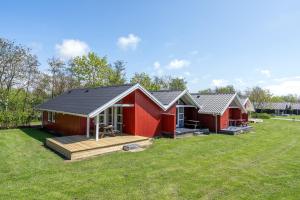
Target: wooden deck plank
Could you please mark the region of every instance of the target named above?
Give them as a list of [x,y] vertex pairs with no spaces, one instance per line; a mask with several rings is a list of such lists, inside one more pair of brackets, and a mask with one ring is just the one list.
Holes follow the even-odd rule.
[[121,150],[123,145],[131,143],[140,143],[149,141],[149,138],[141,136],[124,135],[113,137],[108,137],[102,138],[97,141],[94,139],[89,139],[84,136],[80,135],[75,135],[73,136],[69,136],[49,138],[46,141],[46,145],[52,149],[56,151],[70,159],[73,157],[79,157],[87,155],[92,155],[119,150]]

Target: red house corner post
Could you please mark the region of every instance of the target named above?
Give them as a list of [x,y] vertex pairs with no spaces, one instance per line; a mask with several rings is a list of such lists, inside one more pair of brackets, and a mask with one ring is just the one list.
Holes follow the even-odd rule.
[[215,118],[215,132],[217,135],[218,131],[218,115],[216,114],[214,114]]

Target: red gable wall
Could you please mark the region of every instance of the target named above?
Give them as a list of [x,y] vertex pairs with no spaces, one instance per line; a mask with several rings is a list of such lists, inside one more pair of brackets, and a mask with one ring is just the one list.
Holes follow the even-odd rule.
[[[156,104],[142,92],[139,90],[137,90],[132,93],[123,99],[123,103],[133,103],[135,107],[123,108],[123,127],[124,133],[149,137],[153,137],[158,135],[164,131],[171,131],[175,131],[176,121],[175,123],[176,107],[175,103],[169,110],[165,112]],[[168,113],[175,117],[170,117],[167,121],[163,120],[169,125],[163,127],[162,124],[163,113]]]

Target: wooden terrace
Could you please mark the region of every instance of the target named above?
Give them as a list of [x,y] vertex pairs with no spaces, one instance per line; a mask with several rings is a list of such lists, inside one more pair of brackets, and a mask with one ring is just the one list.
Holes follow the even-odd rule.
[[142,147],[147,146],[151,144],[150,138],[146,137],[129,135],[121,135],[114,137],[106,137],[102,138],[97,141],[95,139],[89,138],[83,135],[72,135],[74,136],[69,136],[49,138],[46,139],[46,146],[47,146],[56,152],[71,160],[84,158],[88,157],[116,151],[121,151],[124,145],[133,143],[137,144]]

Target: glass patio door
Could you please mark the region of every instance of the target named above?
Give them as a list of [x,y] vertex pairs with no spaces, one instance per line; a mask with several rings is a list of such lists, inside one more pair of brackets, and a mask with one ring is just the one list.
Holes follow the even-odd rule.
[[[103,117],[104,117],[103,121],[105,125],[113,125],[114,129],[120,131],[122,134],[123,118],[123,108],[121,107],[110,107],[104,111]],[[101,114],[100,116],[100,124],[101,122]]]
[[122,133],[123,121],[123,108],[121,107],[114,107],[114,128]]
[[184,107],[177,107],[176,110],[176,119],[177,117],[176,122],[176,127],[181,128],[185,127],[184,126]]

